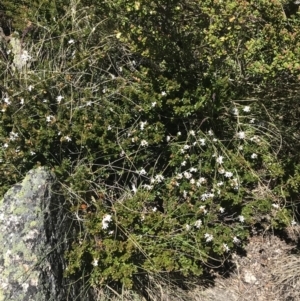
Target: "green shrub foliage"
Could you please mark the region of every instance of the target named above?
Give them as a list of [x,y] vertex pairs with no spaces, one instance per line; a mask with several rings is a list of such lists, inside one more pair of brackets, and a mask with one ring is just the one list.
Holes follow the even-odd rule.
[[207,262],[225,261],[235,249],[243,246],[255,226],[282,228],[294,222],[295,197],[298,193],[299,165],[297,148],[299,131],[297,126],[300,70],[299,14],[287,14],[290,1],[241,0],[187,1],[91,1],[63,3],[54,10],[61,16],[53,20],[49,7],[49,16],[41,20],[35,6],[29,11],[34,28],[20,48],[23,67],[17,68],[12,43],[1,42],[1,89],[2,93],[0,130],[1,150],[0,180],[2,193],[35,165],[48,165],[55,171],[61,181],[64,193],[82,229],[67,256],[69,263],[66,275],[86,269],[90,271],[91,283],[96,286],[119,282],[130,288],[135,280],[150,275],[163,275],[167,272],[182,277],[202,275]]

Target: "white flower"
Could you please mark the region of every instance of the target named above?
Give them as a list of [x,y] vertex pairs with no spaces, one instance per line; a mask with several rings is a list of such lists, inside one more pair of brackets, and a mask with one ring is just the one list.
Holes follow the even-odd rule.
[[275,209],[279,209],[281,207],[277,204],[273,203],[272,205]]
[[31,85],[28,86],[28,91],[31,92],[32,91],[34,87]]
[[183,196],[186,200],[187,196],[187,191],[185,189],[183,192]]
[[11,141],[15,141],[18,137],[18,133],[16,133],[12,131],[11,133],[10,131],[10,135],[9,133],[10,137],[9,140]]
[[143,130],[144,130],[144,128],[147,123],[147,121],[143,122],[140,122],[140,129]]
[[256,153],[253,153],[251,156],[252,159],[256,159],[258,157]]
[[206,139],[203,138],[199,139],[200,145],[205,146],[205,140]]
[[213,235],[206,233],[205,233],[204,237],[206,240],[206,242],[211,242],[213,239]]
[[152,102],[151,106],[154,107],[156,106],[157,102]]
[[4,148],[8,148],[8,144],[6,142],[3,146]]
[[184,177],[187,179],[190,179],[192,176],[193,175],[189,172],[185,171],[184,173]]
[[181,163],[181,166],[186,166],[186,163],[188,162],[184,161]]
[[135,185],[136,184],[132,184],[132,189],[131,189],[134,194],[136,194],[137,193],[137,189]]
[[228,251],[229,253],[230,249],[227,244],[223,243],[223,247],[227,253]]
[[64,97],[60,95],[59,96],[58,95],[56,99],[58,103],[59,105]]
[[32,58],[28,53],[28,51],[24,50],[23,51],[21,55],[21,60],[24,62],[26,62]]
[[169,142],[171,138],[170,136],[167,136],[166,139],[167,142]]
[[220,213],[224,213],[225,209],[226,208],[220,207],[219,209]]
[[98,267],[98,259],[94,259],[92,263],[92,265],[96,267],[97,265]]
[[88,101],[86,104],[86,106],[92,106],[92,101]]
[[238,148],[239,150],[243,150],[243,145],[239,145]]
[[214,134],[212,130],[209,130],[208,133],[209,136],[213,136]]
[[68,44],[74,44],[75,43],[74,39],[70,39],[68,42]]
[[49,100],[45,99],[44,98],[43,103],[47,103],[48,101]]
[[20,104],[23,105],[24,104],[24,100],[23,97],[20,101]]
[[51,119],[54,117],[52,115],[48,115],[47,117],[46,115],[46,120],[47,122],[51,122]]
[[238,218],[241,223],[243,223],[245,220],[244,216],[240,215],[239,214]]
[[291,222],[291,226],[296,226],[297,224],[297,222],[293,219]]
[[191,167],[190,170],[190,172],[197,172],[197,169],[193,167]]
[[216,160],[216,161],[218,164],[222,164],[223,162],[224,157],[223,156],[219,156]]
[[252,124],[255,122],[255,119],[253,118],[248,122]]
[[233,241],[235,244],[239,244],[241,242],[240,239],[239,239],[235,236],[233,239]]
[[152,210],[153,212],[157,212],[157,207],[153,207]]
[[243,109],[244,112],[250,112],[251,111],[250,106],[245,106]]
[[190,181],[190,182],[192,185],[195,184],[195,179],[192,178]]
[[245,139],[245,132],[241,131],[237,133],[237,137],[240,139]]
[[65,138],[65,140],[69,142],[73,140],[68,136],[63,137]]
[[233,173],[231,172],[226,171],[224,175],[226,178],[231,178],[233,175]]
[[224,185],[225,184],[221,181],[217,183],[218,188],[219,187]]
[[122,67],[119,67],[119,71],[122,72],[123,71]]
[[159,183],[163,181],[164,180],[164,176],[160,174],[155,176],[155,180]]
[[176,134],[179,136],[181,136],[181,132],[180,131]]
[[176,179],[182,179],[183,176],[182,173],[178,173],[176,176]]
[[153,186],[152,185],[144,184],[143,186],[147,191],[148,189],[148,191],[153,189]]
[[186,224],[185,227],[186,231],[189,231],[191,228],[192,227],[188,224]]
[[212,140],[213,142],[217,142],[219,140],[217,138],[213,138]]
[[33,151],[30,151],[31,156],[32,155],[33,155],[37,154]]
[[103,217],[102,222],[102,229],[107,229],[109,226],[109,224],[112,220],[112,216],[108,214],[107,214]]
[[232,114],[236,116],[240,113],[239,112],[237,108],[233,108],[231,111]]
[[195,136],[195,132],[196,131],[192,130],[188,133],[190,133],[190,135]]
[[147,173],[143,167],[140,171],[137,172],[141,175],[146,175]]
[[184,145],[183,149],[186,150],[190,148],[190,146],[188,145]]
[[194,224],[195,227],[199,229],[201,227],[202,223],[203,222],[199,219],[200,220],[197,220]]
[[10,103],[12,102],[8,100],[10,99],[6,97],[5,99],[4,97],[4,102],[8,105],[12,104]]
[[148,146],[148,142],[146,140],[142,140],[141,142],[141,146],[144,147]]
[[162,96],[166,96],[166,92],[164,91],[162,91],[161,94]]

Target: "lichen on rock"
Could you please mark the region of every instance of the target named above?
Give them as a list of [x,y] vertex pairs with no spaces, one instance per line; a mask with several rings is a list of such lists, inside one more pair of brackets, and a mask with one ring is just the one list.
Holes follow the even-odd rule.
[[57,182],[54,174],[41,167],[29,172],[21,183],[15,185],[8,191],[0,202],[0,242],[2,251],[0,255],[0,300],[29,301],[73,300],[71,294],[78,294],[79,288],[72,287],[62,274],[65,268],[64,253],[70,241],[70,234],[71,220],[65,207],[63,198],[55,190]]

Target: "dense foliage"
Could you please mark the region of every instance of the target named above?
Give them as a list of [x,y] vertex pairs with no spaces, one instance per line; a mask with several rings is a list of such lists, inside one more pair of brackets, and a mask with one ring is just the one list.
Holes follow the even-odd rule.
[[[0,172],[1,194],[35,165],[47,165],[55,171],[62,184],[63,191],[82,229],[67,256],[69,265],[66,275],[88,268],[92,285],[96,286],[120,282],[128,288],[149,275],[160,275],[166,272],[181,277],[200,276],[207,262],[223,262],[237,248],[242,247],[254,228],[282,228],[294,222],[300,174],[298,150],[299,143],[298,110],[300,70],[300,18],[291,1],[280,0],[148,1],[104,0],[100,3],[91,0],[75,2],[47,1],[47,5],[36,6],[23,3],[26,8],[15,15],[15,3],[4,1],[3,8],[14,29],[18,31],[10,42],[1,41],[1,109],[0,138],[2,143]],[[31,27],[24,36],[24,12]],[[14,50],[17,39],[22,41],[19,53]]]

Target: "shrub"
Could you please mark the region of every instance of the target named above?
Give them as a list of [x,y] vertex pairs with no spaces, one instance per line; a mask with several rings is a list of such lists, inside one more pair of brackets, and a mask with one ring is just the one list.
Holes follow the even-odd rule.
[[[292,133],[283,137],[290,100],[280,103],[272,101],[282,95],[286,86],[292,89],[288,93],[294,102],[296,93],[292,86],[299,81],[299,43],[297,39],[299,23],[297,16],[287,19],[282,8],[285,2],[249,1],[219,1],[185,2],[174,1],[161,4],[153,2],[102,1],[101,5],[91,2],[88,9],[74,2],[64,8],[65,14],[55,21],[35,22],[35,29],[21,50],[22,68],[14,67],[13,44],[2,44],[3,54],[1,79],[4,83],[1,107],[2,117],[0,126],[2,164],[0,169],[1,193],[33,167],[39,164],[51,166],[60,179],[64,193],[82,229],[67,256],[69,263],[66,275],[83,270],[89,270],[92,286],[120,283],[128,288],[150,275],[157,277],[169,273],[175,279],[202,275],[208,263],[224,262],[234,250],[243,246],[255,226],[282,228],[292,221],[293,195],[297,193],[298,161],[288,163],[280,151],[288,151]],[[287,124],[296,125],[295,111]]]

